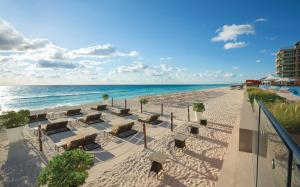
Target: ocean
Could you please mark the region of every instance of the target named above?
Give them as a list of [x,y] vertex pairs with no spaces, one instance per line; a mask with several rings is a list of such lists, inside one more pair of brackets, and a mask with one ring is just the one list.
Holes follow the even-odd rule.
[[0,86],[0,105],[2,111],[24,109],[34,110],[39,109],[52,108],[62,106],[69,106],[90,103],[100,101],[102,100],[101,95],[105,93],[116,99],[132,98],[140,96],[158,94],[159,94],[188,91],[222,87],[229,86],[226,84],[205,84],[200,85],[62,85],[40,86]]

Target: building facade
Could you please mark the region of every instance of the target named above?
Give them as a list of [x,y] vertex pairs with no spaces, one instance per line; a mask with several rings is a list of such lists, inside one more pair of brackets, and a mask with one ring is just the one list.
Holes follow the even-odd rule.
[[299,41],[293,46],[295,47],[285,49],[281,49],[277,52],[276,63],[276,72],[279,77],[286,78],[295,79],[297,85],[300,85],[300,41]]

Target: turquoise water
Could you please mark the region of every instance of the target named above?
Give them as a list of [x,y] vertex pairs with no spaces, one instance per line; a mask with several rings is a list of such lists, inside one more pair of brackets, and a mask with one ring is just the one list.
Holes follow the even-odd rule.
[[60,106],[84,104],[93,102],[97,101],[101,101],[101,96],[104,92],[108,94],[115,99],[130,98],[146,95],[157,94],[169,93],[183,91],[201,90],[203,89],[223,87],[229,85],[223,84],[211,84],[207,85],[84,85],[86,86],[81,85],[48,86],[0,86],[0,105],[2,110],[27,109],[36,109],[51,108]]

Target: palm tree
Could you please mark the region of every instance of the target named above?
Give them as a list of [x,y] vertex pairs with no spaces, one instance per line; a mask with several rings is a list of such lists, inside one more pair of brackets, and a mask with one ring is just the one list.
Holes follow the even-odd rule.
[[139,101],[141,105],[141,114],[143,112],[143,108],[142,107],[143,104],[147,104],[148,102],[148,100],[144,98],[141,98]]
[[107,94],[102,94],[102,99],[107,102],[108,98],[109,100],[109,95]]

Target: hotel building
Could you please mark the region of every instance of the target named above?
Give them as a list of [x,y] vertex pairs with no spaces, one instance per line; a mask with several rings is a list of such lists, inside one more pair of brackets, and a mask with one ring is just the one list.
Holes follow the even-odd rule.
[[300,85],[300,41],[298,41],[293,47],[285,49],[281,49],[277,52],[276,63],[276,72],[279,77],[286,78],[295,79],[297,85]]

